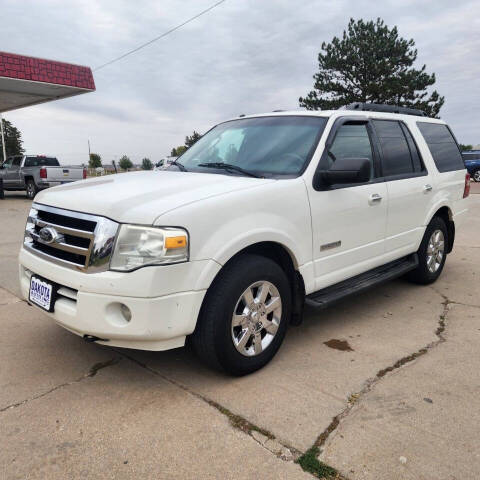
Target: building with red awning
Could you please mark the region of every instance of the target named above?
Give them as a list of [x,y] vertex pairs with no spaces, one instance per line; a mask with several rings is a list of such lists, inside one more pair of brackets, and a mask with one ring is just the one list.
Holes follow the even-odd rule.
[[[1,113],[60,99],[95,91],[95,85],[91,68],[67,63],[3,52],[0,51],[0,123],[2,127],[2,144],[5,149],[5,143],[3,139],[3,123],[1,119]],[[4,158],[7,158],[3,150]]]

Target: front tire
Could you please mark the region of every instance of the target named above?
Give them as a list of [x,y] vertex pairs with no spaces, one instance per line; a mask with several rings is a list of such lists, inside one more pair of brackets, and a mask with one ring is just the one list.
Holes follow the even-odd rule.
[[192,344],[198,356],[210,366],[238,376],[249,374],[263,367],[274,357],[284,339],[291,314],[291,291],[288,279],[285,273],[277,263],[262,256],[251,254],[244,254],[233,260],[223,268],[208,291],[201,311],[196,329],[192,337]]
[[26,195],[28,199],[33,200],[35,196],[38,192],[38,189],[33,180],[28,180],[26,183]]
[[407,274],[407,279],[413,283],[422,284],[429,284],[435,282],[438,278],[443,270],[447,255],[448,233],[445,221],[440,217],[434,217],[427,227],[421,244],[417,252],[419,260],[419,266]]

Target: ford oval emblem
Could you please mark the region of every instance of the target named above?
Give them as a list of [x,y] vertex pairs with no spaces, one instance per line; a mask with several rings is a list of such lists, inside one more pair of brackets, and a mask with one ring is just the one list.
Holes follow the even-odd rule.
[[50,244],[56,241],[59,235],[57,231],[54,228],[50,227],[43,227],[39,232],[38,234],[41,240],[45,243]]

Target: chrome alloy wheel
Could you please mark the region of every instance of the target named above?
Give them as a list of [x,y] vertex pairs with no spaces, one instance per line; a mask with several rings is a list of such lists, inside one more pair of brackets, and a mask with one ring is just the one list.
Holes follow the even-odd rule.
[[427,247],[426,254],[427,254],[426,261],[428,270],[432,273],[434,273],[439,269],[443,259],[445,250],[445,241],[443,232],[440,230],[435,230],[432,234],[429,240]]
[[282,312],[282,301],[278,289],[271,283],[267,281],[258,281],[249,286],[242,294],[237,302],[233,313],[231,325],[231,334],[234,345],[238,352],[245,356],[255,356],[260,354],[270,345],[276,334],[281,320]]
[[473,175],[473,178],[475,182],[480,182],[480,169],[479,169],[475,171]]

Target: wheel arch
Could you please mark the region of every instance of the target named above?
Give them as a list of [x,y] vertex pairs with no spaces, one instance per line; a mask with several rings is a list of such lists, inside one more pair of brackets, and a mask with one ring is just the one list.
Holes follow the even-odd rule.
[[450,253],[453,248],[455,236],[455,226],[453,218],[453,214],[450,208],[446,205],[439,208],[432,214],[427,223],[428,224],[431,220],[431,219],[435,217],[439,217],[443,219],[447,227],[448,238],[448,242],[447,249],[446,253]]
[[298,269],[298,262],[293,252],[286,245],[273,241],[260,241],[249,245],[241,249],[228,259],[228,260],[216,274],[211,283],[204,298],[203,303],[205,303],[209,290],[214,287],[220,273],[229,265],[241,255],[250,254],[256,254],[270,259],[279,265],[285,273],[290,283],[292,294],[292,313],[291,324],[297,325],[301,323],[303,312],[305,293],[305,287],[303,278]]

